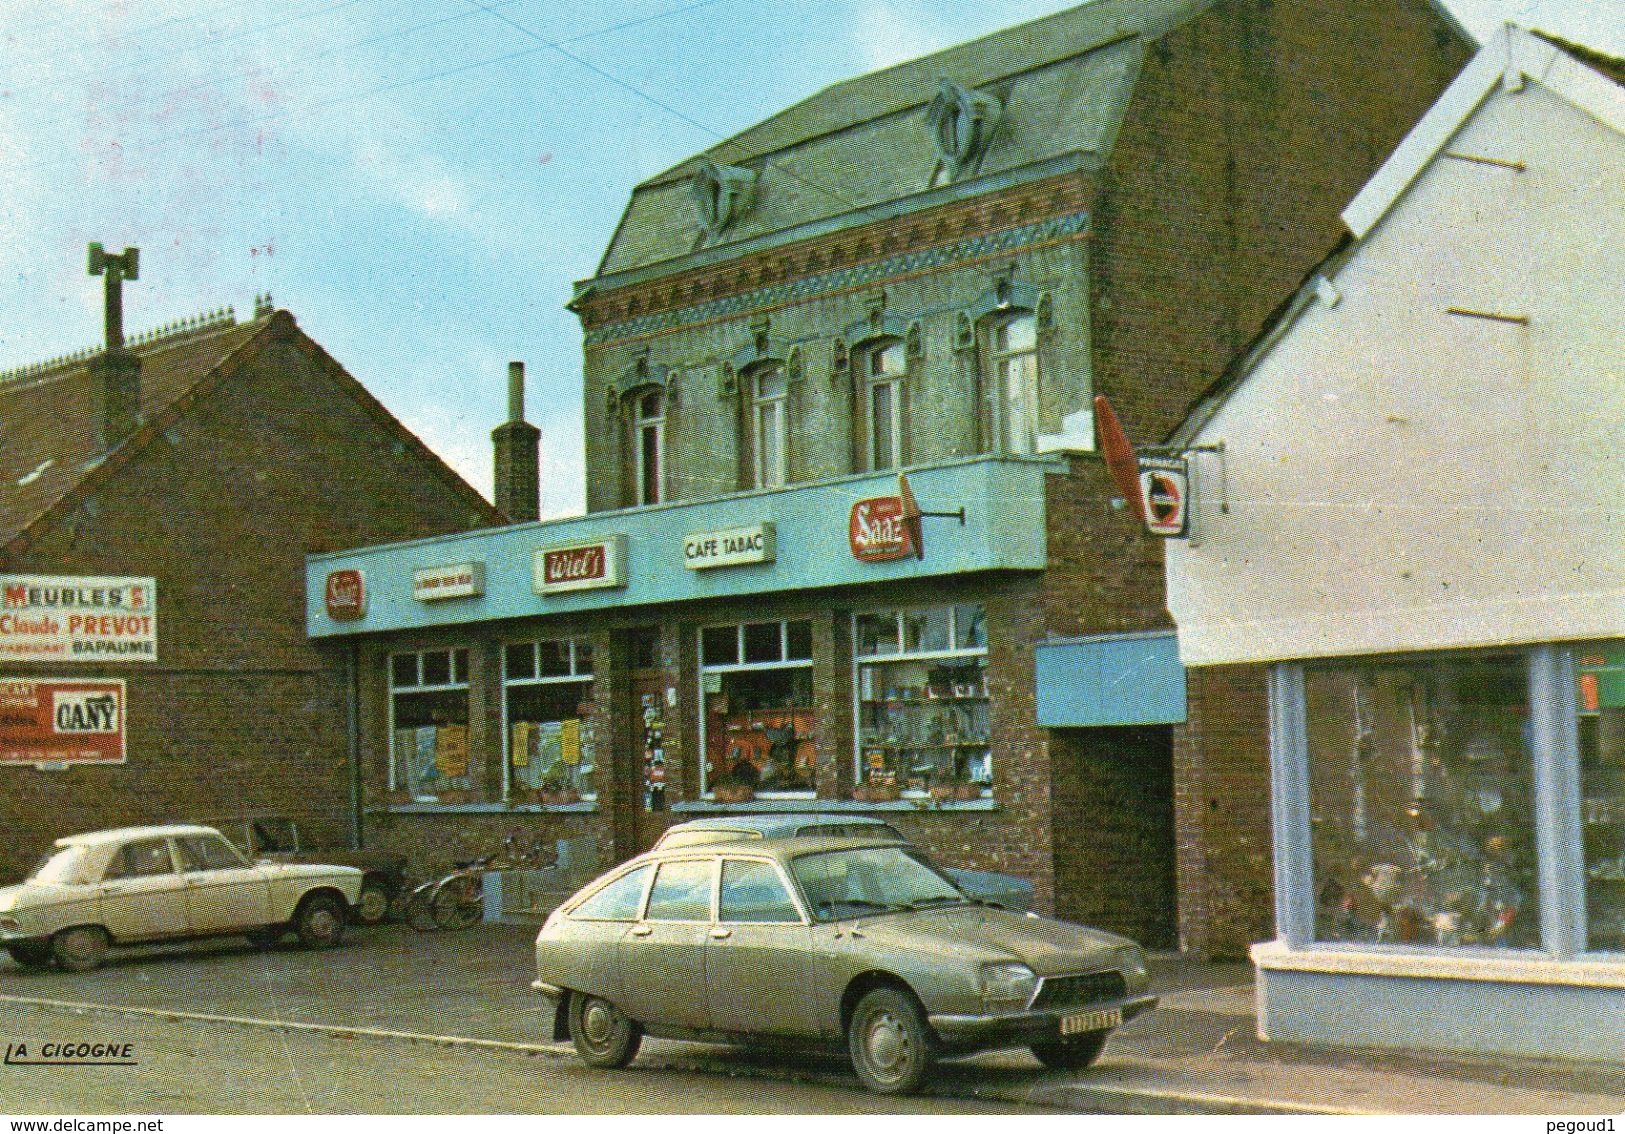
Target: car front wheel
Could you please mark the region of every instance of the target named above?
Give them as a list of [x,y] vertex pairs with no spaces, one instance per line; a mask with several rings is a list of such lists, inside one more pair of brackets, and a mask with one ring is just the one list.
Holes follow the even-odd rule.
[[904,1094],[916,1091],[925,1078],[932,1060],[931,1037],[919,1006],[912,996],[896,988],[878,988],[864,996],[854,1011],[848,1035],[851,1058],[859,1078],[869,1090],[884,1094]]
[[1030,1051],[1047,1067],[1057,1070],[1078,1071],[1091,1066],[1099,1057],[1108,1039],[1109,1031],[1097,1031],[1058,1041],[1031,1045]]
[[304,948],[314,949],[331,947],[339,944],[343,937],[345,912],[339,900],[327,894],[317,894],[307,899],[300,908],[295,920],[294,928]]
[[579,1055],[589,1066],[608,1069],[625,1067],[636,1055],[642,1041],[642,1029],[609,1001],[573,992],[569,1016],[569,1029],[572,1041]]
[[109,941],[106,931],[96,926],[81,926],[65,930],[57,934],[52,941],[51,954],[59,968],[71,972],[86,972],[97,968],[105,958],[109,948]]

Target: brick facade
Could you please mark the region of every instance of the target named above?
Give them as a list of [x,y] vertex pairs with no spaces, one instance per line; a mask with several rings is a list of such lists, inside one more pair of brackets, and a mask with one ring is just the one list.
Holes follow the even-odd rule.
[[297,816],[311,844],[345,846],[350,843],[346,651],[315,646],[304,635],[304,554],[360,542],[439,534],[495,520],[487,504],[401,429],[281,312],[236,356],[226,378],[120,460],[119,467],[0,555],[0,571],[19,574],[152,576],[158,587],[158,662],[86,665],[7,663],[0,676],[99,676],[124,678],[128,684],[126,764],[42,772],[28,766],[0,768],[6,782],[0,807],[7,836],[0,844],[0,878],[18,878],[58,836],[117,825],[272,814]]

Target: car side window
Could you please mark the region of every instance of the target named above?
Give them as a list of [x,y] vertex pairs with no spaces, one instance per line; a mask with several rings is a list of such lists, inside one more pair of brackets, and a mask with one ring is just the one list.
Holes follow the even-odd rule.
[[155,839],[128,843],[113,856],[103,876],[109,880],[123,878],[150,877],[174,873],[174,867],[167,840]]
[[576,907],[572,916],[585,920],[630,921],[635,920],[639,911],[643,895],[652,867],[645,865],[631,871],[610,883]]
[[708,921],[710,916],[711,882],[714,864],[711,859],[672,861],[660,864],[651,894],[646,919],[653,921]]
[[188,836],[178,840],[185,869],[192,871],[242,868],[244,862],[232,848],[221,838],[213,836]]
[[721,922],[800,922],[800,914],[775,869],[768,863],[754,860],[724,859],[719,896]]

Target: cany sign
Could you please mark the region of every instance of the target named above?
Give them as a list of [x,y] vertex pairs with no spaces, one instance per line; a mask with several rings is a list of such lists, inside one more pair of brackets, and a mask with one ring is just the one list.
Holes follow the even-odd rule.
[[540,595],[577,590],[620,587],[625,585],[626,536],[614,535],[602,540],[543,548],[535,550],[533,565],[533,590]]
[[125,759],[125,683],[121,680],[35,679],[0,679],[0,764],[88,764],[123,763]]
[[0,662],[31,661],[107,662],[157,660],[156,585],[152,578],[0,575]]
[[904,502],[900,496],[885,496],[860,500],[852,506],[849,516],[849,544],[853,556],[859,560],[872,562],[904,559],[914,554],[913,536],[905,515]]

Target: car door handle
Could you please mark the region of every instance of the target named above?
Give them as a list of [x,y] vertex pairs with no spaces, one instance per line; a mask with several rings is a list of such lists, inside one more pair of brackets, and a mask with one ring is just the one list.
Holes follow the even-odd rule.
[[643,937],[649,936],[652,932],[652,927],[646,926],[636,926],[630,932],[632,936]]
[[720,940],[730,938],[732,930],[722,927],[715,927],[711,929],[709,934],[711,938]]

